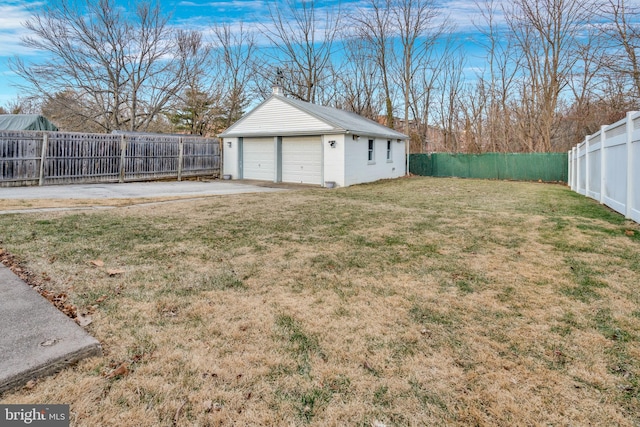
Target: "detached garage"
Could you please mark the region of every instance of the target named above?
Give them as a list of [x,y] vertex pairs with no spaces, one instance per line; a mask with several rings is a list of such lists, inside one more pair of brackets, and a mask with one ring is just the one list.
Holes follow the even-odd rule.
[[338,186],[346,186],[383,179],[400,177],[406,174],[406,135],[350,112],[287,98],[276,87],[272,96],[246,115],[220,135],[223,140],[223,173],[235,179],[248,179],[269,181],[312,184],[325,186],[330,182]]

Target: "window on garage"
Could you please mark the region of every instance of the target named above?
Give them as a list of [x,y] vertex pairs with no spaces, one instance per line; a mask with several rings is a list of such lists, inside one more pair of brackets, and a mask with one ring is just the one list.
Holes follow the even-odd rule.
[[373,139],[369,139],[368,142],[368,159],[369,163],[374,163],[375,159],[374,142],[374,140]]
[[387,140],[386,151],[386,158],[387,162],[391,162],[392,160],[392,145],[391,140]]

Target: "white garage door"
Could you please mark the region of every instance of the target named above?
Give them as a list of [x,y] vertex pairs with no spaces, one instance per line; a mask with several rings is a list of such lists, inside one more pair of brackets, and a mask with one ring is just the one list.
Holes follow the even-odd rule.
[[314,184],[322,184],[322,148],[320,136],[312,136],[310,137],[284,137],[282,141],[282,182],[288,182]]
[[248,179],[263,180],[274,181],[275,171],[274,138],[244,138],[242,145],[243,178]]

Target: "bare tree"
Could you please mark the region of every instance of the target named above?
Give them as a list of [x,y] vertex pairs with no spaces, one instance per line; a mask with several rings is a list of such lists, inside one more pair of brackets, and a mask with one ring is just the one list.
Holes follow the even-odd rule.
[[449,152],[457,152],[464,148],[460,144],[459,132],[460,116],[462,111],[460,103],[462,92],[464,88],[464,80],[463,71],[466,61],[462,50],[456,49],[442,61],[442,69],[438,76],[437,83],[439,87],[435,114],[437,117],[442,133],[443,140],[442,145],[445,150]]
[[514,39],[522,53],[522,71],[527,74],[520,81],[519,95],[522,103],[518,109],[521,137],[525,143],[528,151],[550,151],[552,147],[553,132],[557,123],[557,109],[560,95],[567,85],[572,71],[578,59],[577,53],[579,49],[577,43],[584,24],[587,20],[587,4],[578,0],[514,0],[511,8],[505,11],[506,18]]
[[514,149],[512,145],[513,131],[513,114],[509,104],[514,92],[515,79],[519,72],[520,52],[515,48],[512,37],[503,29],[499,20],[500,7],[495,0],[484,0],[484,2],[476,2],[482,21],[474,23],[480,35],[479,42],[486,50],[486,68],[479,73],[477,93],[483,103],[481,117],[486,122],[479,126],[486,127],[483,138],[483,145],[485,150],[495,152],[510,151]]
[[640,8],[630,5],[624,0],[607,0],[600,8],[601,15],[607,20],[608,24],[603,26],[603,34],[608,42],[608,59],[605,64],[609,69],[615,72],[626,76],[631,80],[636,97],[640,97],[640,60],[636,51],[640,45]]
[[220,131],[228,127],[241,117],[250,100],[251,85],[258,73],[255,71],[262,68],[257,55],[257,44],[255,34],[246,30],[241,22],[237,27],[233,28],[229,25],[221,25],[213,28],[215,52],[220,79],[219,86],[220,98],[218,127]]
[[450,36],[440,42],[440,49],[430,49],[422,59],[422,66],[418,69],[411,86],[410,106],[411,116],[416,118],[415,130],[409,133],[413,147],[411,151],[427,153],[439,147],[435,140],[442,132],[435,132],[432,125],[439,124],[439,119],[435,116],[440,109],[435,107],[438,102],[438,96],[444,88],[440,87],[442,74],[448,65],[447,61],[454,55],[458,47]]
[[394,56],[393,37],[394,25],[393,20],[391,0],[367,0],[362,8],[360,8],[352,15],[353,25],[356,29],[356,33],[361,39],[366,41],[369,45],[379,69],[384,96],[385,111],[386,117],[386,125],[390,127],[394,127],[394,114],[392,77],[392,63]]
[[[55,0],[50,2],[24,24],[34,34],[24,39],[25,45],[49,53],[42,62],[30,65],[17,58],[12,63],[13,69],[31,85],[25,89],[39,94],[50,103],[55,103],[58,110],[95,124],[106,132],[116,129],[137,130],[148,129],[185,86],[191,72],[207,55],[199,33],[174,30],[167,25],[168,17],[162,14],[158,3],[139,2],[134,13],[128,14],[112,0],[100,0],[96,2],[88,0]],[[65,91],[64,102],[57,104],[54,94]],[[68,103],[70,96],[75,98]]]
[[268,3],[271,22],[261,26],[262,33],[275,47],[274,51],[268,55],[272,63],[284,73],[284,90],[291,95],[307,102],[318,102],[323,85],[328,85],[327,80],[334,75],[331,71],[331,61],[334,45],[340,24],[340,10],[327,9],[322,17],[318,16],[321,12],[317,9],[314,1],[280,0]]
[[597,131],[604,122],[600,122],[597,104],[605,105],[597,101],[602,96],[605,83],[603,72],[606,68],[606,49],[603,38],[599,35],[600,29],[593,27],[588,27],[583,39],[577,45],[577,61],[571,73],[568,84],[572,98],[569,106],[564,114],[564,124],[565,134],[557,138],[558,142],[554,148],[567,150],[572,146],[582,141],[584,137]]
[[83,97],[71,90],[63,90],[44,97],[41,108],[42,114],[58,126],[60,130],[69,131],[93,132],[95,133],[104,132],[104,127],[100,124],[99,120],[87,119],[88,118],[97,118],[96,113],[92,104],[83,104]]
[[404,131],[408,136],[410,132],[410,121],[418,117],[410,117],[411,94],[416,92],[412,89],[417,80],[416,75],[425,65],[426,60],[430,55],[437,41],[447,29],[446,19],[439,23],[435,21],[438,15],[434,0],[399,0],[393,4],[393,13],[399,34],[400,51],[397,66],[400,84],[403,95],[404,113]]
[[37,98],[31,97],[16,96],[13,100],[8,101],[5,107],[1,107],[0,114],[41,114],[41,107],[40,103]]
[[337,101],[337,106],[356,113],[373,120],[377,120],[379,113],[382,109],[381,97],[380,72],[366,42],[357,36],[346,36],[344,44],[345,60],[342,67],[337,73],[336,78],[340,86],[340,94]]

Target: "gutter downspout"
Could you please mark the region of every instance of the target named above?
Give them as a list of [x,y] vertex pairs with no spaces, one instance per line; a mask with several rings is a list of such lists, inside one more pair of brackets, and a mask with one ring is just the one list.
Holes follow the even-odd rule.
[[409,170],[409,151],[410,147],[409,143],[409,139],[406,139],[405,142],[405,146],[406,154],[405,152],[406,158],[406,171],[405,176],[407,176],[408,177],[410,173]]

